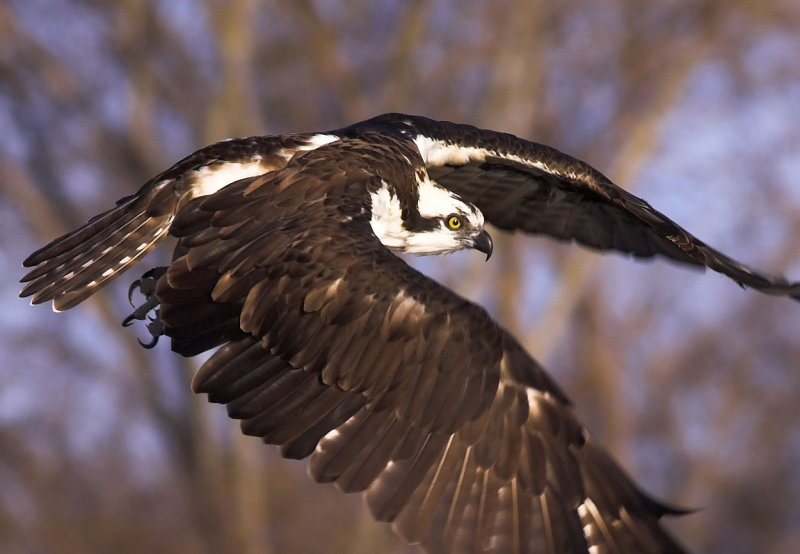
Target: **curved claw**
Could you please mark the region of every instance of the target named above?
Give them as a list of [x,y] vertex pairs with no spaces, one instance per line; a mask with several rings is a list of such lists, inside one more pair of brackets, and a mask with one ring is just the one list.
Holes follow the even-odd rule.
[[137,338],[137,340],[141,346],[147,349],[151,349],[156,346],[160,337],[158,336],[153,336],[151,341],[146,343],[142,341],[143,340]]
[[[122,326],[127,327],[137,320],[142,321],[150,320],[146,328],[153,338],[147,343],[138,338],[140,345],[149,349],[156,345],[160,336],[164,334],[164,327],[159,318],[159,301],[155,293],[157,283],[160,277],[166,273],[167,267],[157,267],[149,270],[131,284],[128,291],[128,301],[135,310],[123,320]],[[133,301],[133,293],[138,290],[145,297],[145,301],[137,307]],[[154,316],[147,315],[152,311],[154,312]]]
[[139,338],[139,342],[144,348],[151,349],[156,345],[159,339],[164,333],[164,325],[158,317],[159,311],[157,307],[155,311],[156,317],[147,317],[150,321],[147,325],[147,329],[153,339],[148,343],[144,343]]
[[[128,293],[128,299],[131,307],[135,307],[132,298],[134,292],[136,288],[140,288],[141,283],[142,279],[141,278],[132,282],[129,288]],[[123,322],[123,326],[127,326],[125,322]],[[126,322],[128,319],[126,317]]]

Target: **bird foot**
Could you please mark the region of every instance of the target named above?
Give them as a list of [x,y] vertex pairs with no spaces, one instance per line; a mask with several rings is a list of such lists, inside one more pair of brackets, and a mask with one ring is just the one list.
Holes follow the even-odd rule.
[[[135,310],[123,320],[122,325],[126,327],[131,326],[135,320],[148,321],[146,327],[153,339],[146,343],[139,339],[140,344],[147,349],[153,348],[164,333],[164,326],[159,316],[159,307],[160,303],[155,293],[157,280],[168,271],[166,266],[161,266],[150,269],[138,279],[131,284],[128,293],[129,302]],[[137,289],[145,298],[145,302],[137,307],[133,303],[133,294]],[[149,315],[151,311],[154,315]]]

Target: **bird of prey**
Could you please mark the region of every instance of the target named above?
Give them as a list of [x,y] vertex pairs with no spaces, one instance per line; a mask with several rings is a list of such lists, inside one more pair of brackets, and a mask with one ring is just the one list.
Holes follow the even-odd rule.
[[23,296],[63,311],[76,305],[123,272],[168,235],[178,239],[170,266],[152,269],[134,283],[148,298],[127,320],[152,318],[151,333],[168,337],[175,352],[187,356],[217,348],[193,378],[193,389],[224,405],[246,433],[280,446],[283,457],[309,458],[309,475],[319,482],[335,482],[343,492],[362,491],[375,519],[390,522],[404,539],[434,553],[666,553],[686,550],[659,525],[661,516],[683,513],[646,495],[577,420],[567,396],[515,338],[482,309],[409,266],[397,253],[438,254],[470,247],[490,256],[493,244],[484,224],[505,230],[544,234],[603,250],[615,250],[641,257],[659,256],[721,272],[743,286],[800,300],[800,284],[761,274],[707,246],[643,200],[621,189],[591,166],[554,149],[507,134],[415,116],[389,113],[336,131],[232,139],[214,144],[191,154],[77,230],[55,240],[26,258]]

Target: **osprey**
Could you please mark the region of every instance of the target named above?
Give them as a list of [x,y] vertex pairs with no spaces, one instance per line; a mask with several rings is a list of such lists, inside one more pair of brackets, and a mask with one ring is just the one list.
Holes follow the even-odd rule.
[[598,249],[613,249],[641,257],[660,256],[722,272],[743,286],[800,299],[800,284],[763,275],[705,245],[644,201],[618,187],[589,165],[548,147],[506,134],[414,116],[387,114],[331,132],[252,137],[216,143],[188,156],[76,231],[60,237],[27,258],[22,294],[36,304],[52,300],[55,311],[71,308],[108,283],[170,234],[178,240],[171,265],[151,270],[134,283],[148,298],[125,322],[152,316],[151,333],[170,337],[173,351],[188,356],[219,347],[194,376],[192,388],[227,406],[229,416],[242,420],[243,432],[280,446],[283,456],[300,459],[310,456],[309,473],[318,482],[334,482],[345,492],[363,491],[374,518],[392,523],[401,537],[434,553],[684,552],[683,548],[658,524],[662,515],[684,513],[644,494],[578,421],[565,394],[520,344],[482,309],[410,267],[394,253],[439,254],[471,247],[490,256],[493,244],[484,223],[503,229],[545,234]]

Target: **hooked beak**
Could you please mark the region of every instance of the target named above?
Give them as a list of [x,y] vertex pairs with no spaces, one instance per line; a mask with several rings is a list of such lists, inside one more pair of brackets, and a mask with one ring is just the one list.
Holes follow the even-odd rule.
[[486,254],[486,260],[488,261],[492,254],[493,250],[493,242],[491,237],[487,231],[483,230],[477,235],[472,238],[472,248]]

